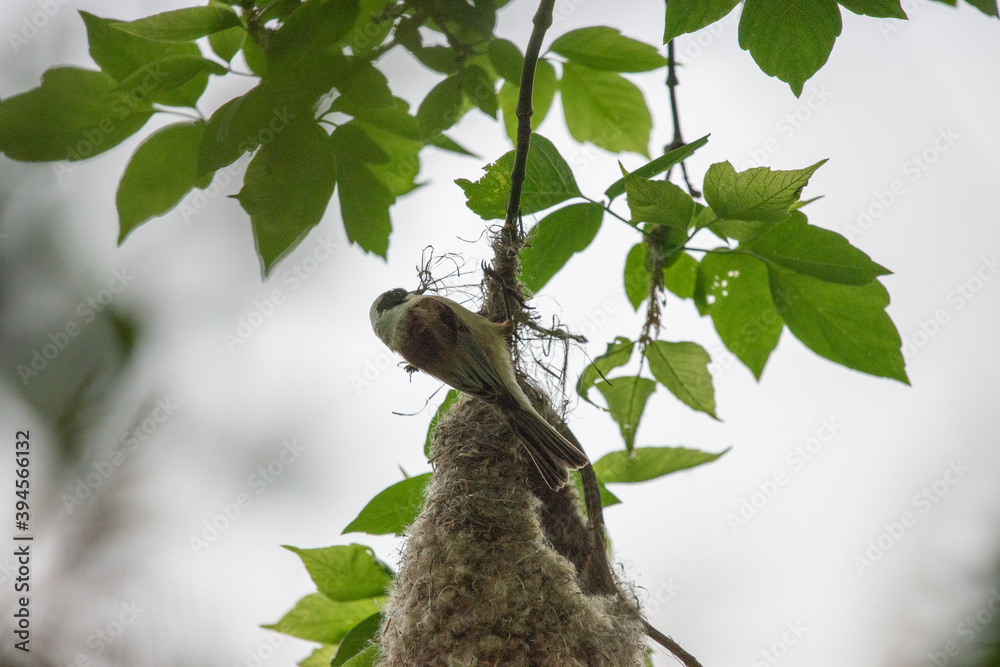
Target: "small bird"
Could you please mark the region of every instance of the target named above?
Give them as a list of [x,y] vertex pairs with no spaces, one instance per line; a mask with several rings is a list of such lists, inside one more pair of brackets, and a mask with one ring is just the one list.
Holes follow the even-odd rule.
[[396,288],[383,293],[375,301],[370,310],[370,318],[375,333],[386,345],[412,365],[458,390],[479,398],[494,406],[522,441],[547,485],[556,491],[568,482],[568,469],[577,469],[589,463],[586,455],[540,416],[517,383],[505,340],[512,331],[513,323],[497,324],[449,299]]

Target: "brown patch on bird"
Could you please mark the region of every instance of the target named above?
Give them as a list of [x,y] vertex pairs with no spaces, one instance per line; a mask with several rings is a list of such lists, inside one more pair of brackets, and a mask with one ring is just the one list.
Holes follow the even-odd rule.
[[406,325],[402,330],[406,333],[399,341],[399,352],[407,361],[431,375],[439,376],[441,370],[445,369],[460,335],[465,329],[453,311],[446,305],[434,299],[419,299],[406,314]]

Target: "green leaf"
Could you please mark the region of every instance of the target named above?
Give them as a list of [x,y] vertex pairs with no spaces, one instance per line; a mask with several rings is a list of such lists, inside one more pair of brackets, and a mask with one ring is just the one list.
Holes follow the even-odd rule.
[[[409,105],[404,101],[394,97],[389,87],[387,78],[382,72],[368,62],[355,62],[338,75],[338,90],[340,94],[331,105],[331,110],[338,111],[357,117],[368,118],[390,118],[397,121],[400,115],[411,118],[408,114]],[[419,132],[414,121],[412,128],[407,128],[407,134],[413,138],[419,138]]]
[[412,191],[416,186],[415,181],[420,169],[419,151],[425,146],[422,141],[405,137],[392,130],[377,127],[368,122],[354,121],[340,127],[356,125],[385,156],[384,160],[375,161],[367,165],[367,169],[378,181],[384,185],[393,197],[393,203],[396,198]]
[[601,205],[590,203],[580,203],[567,206],[550,213],[528,232],[527,239],[528,246],[521,252],[521,279],[526,289],[531,293],[537,293],[566,263],[574,254],[587,248],[597,234],[603,218],[604,210]]
[[[199,47],[192,43],[173,44],[151,41],[116,29],[117,21],[106,19],[81,11],[80,14],[86,24],[91,56],[104,72],[119,82],[124,80],[145,66],[172,56],[202,57]],[[207,87],[208,77],[204,75],[194,78],[176,90],[161,92],[154,97],[144,96],[150,101],[172,106],[193,106]]]
[[177,43],[189,42],[204,36],[241,25],[240,19],[232,9],[221,5],[208,5],[210,6],[192,7],[162,13],[129,22],[120,22],[113,24],[114,28],[132,35],[154,41]]
[[487,53],[491,63],[502,78],[516,86],[519,84],[523,63],[523,56],[519,48],[513,43],[504,39],[493,39],[487,47]]
[[376,642],[382,619],[381,613],[376,613],[363,620],[346,634],[341,642],[334,659],[329,663],[331,667],[341,667],[360,654],[369,647],[369,642]]
[[329,666],[337,651],[337,646],[333,645],[324,645],[319,648],[315,649],[306,659],[298,663],[298,667],[329,667]]
[[230,100],[213,113],[206,126],[198,152],[197,174],[201,177],[233,163],[243,154],[254,150],[263,143],[269,143],[300,115],[299,111],[292,112],[276,87],[265,80],[243,95]]
[[884,308],[889,304],[889,294],[878,281],[862,286],[834,284],[793,272],[771,267],[769,271],[770,290],[775,307],[792,333],[812,351],[837,363],[872,375],[896,379],[908,384],[901,348],[901,338]]
[[386,257],[391,226],[388,210],[397,197],[410,191],[415,187],[414,180],[419,170],[419,152],[423,145],[421,141],[404,137],[396,133],[406,128],[383,129],[355,119],[339,126],[333,133],[333,142],[337,153],[339,193],[342,216],[349,240],[358,243],[364,250]]
[[665,386],[679,399],[692,408],[716,418],[714,392],[712,379],[707,367],[711,359],[702,346],[692,342],[677,342],[655,341],[645,347],[644,354],[649,363],[650,370],[656,380]]
[[386,257],[391,226],[388,209],[395,201],[395,196],[387,185],[372,173],[370,167],[356,151],[353,139],[355,127],[348,123],[337,128],[332,137],[337,156],[337,178],[341,215],[349,241],[356,243],[367,252]]
[[696,283],[699,262],[687,253],[681,253],[673,264],[663,270],[664,280],[664,286],[678,297],[686,299],[693,297]]
[[[531,127],[533,131],[537,129],[545,118],[551,107],[557,87],[557,81],[555,69],[549,62],[540,59],[536,66],[534,82],[532,93],[532,103],[533,113],[531,117]],[[516,108],[518,97],[518,86],[510,81],[505,81],[498,95],[498,102],[502,112],[505,129],[511,141],[516,141],[516,133],[517,125]]]
[[[166,94],[173,93],[181,97],[174,106],[195,106],[205,86],[209,74],[224,75],[227,71],[225,67],[199,56],[175,55],[145,65],[121,81],[115,88],[115,92],[127,95],[130,99],[145,100],[170,104],[162,100],[173,99]],[[185,91],[178,91],[197,77],[203,80],[193,90],[201,89],[196,95],[185,97]]]
[[628,363],[634,348],[634,342],[624,337],[616,337],[615,341],[607,344],[605,353],[597,357],[585,368],[578,381],[576,389],[578,395],[587,401],[592,403],[588,396],[589,391],[599,379],[611,371]]
[[615,72],[643,72],[657,69],[666,65],[667,61],[655,47],[621,35],[617,29],[601,26],[594,26],[571,31],[559,37],[552,43],[550,50],[565,57],[570,61],[595,70]]
[[725,218],[720,219],[714,218],[704,226],[724,240],[731,239],[742,242],[747,241],[757,235],[765,228],[772,223],[767,223],[758,221],[733,220]]
[[725,17],[738,4],[740,0],[671,0],[667,5],[665,22],[664,43],[680,35],[697,31]]
[[380,653],[380,646],[372,644],[368,646],[346,662],[344,663],[343,667],[375,667],[377,661]]
[[339,602],[347,602],[375,597],[383,595],[392,580],[392,573],[389,567],[376,558],[371,548],[358,544],[311,549],[302,549],[286,545],[284,548],[298,555],[309,573],[319,592],[331,600]]
[[434,435],[441,420],[447,412],[458,400],[460,396],[459,392],[454,389],[449,389],[443,401],[434,414],[429,424],[424,446],[424,452],[427,457],[432,458],[431,449]]
[[244,40],[242,50],[248,66],[253,73],[261,77],[265,75],[267,68],[267,57],[263,50],[252,37],[248,34]]
[[444,46],[440,46],[422,47],[414,49],[413,53],[422,64],[434,71],[445,74],[453,74],[459,72],[461,68],[461,64],[454,49]]
[[495,82],[483,68],[474,65],[465,68],[461,74],[462,88],[466,96],[483,112],[495,119],[497,115],[498,106]]
[[624,269],[624,285],[627,298],[634,309],[638,311],[639,305],[648,297],[650,278],[650,273],[646,266],[647,250],[646,244],[641,242],[633,246],[627,254]]
[[295,247],[308,232],[322,219],[337,182],[337,162],[333,146],[326,132],[314,121],[304,119],[291,122],[256,154],[248,166],[241,191],[236,196],[251,218],[256,248],[266,276],[281,257]]
[[781,334],[783,323],[771,300],[766,267],[760,262],[750,257],[731,253],[707,253],[700,263],[697,277],[702,291],[710,301],[706,309],[723,343],[759,380],[765,365]]
[[878,18],[887,18],[908,19],[900,4],[900,0],[838,0],[839,4],[853,13]]
[[798,0],[746,0],[739,24],[739,46],[749,51],[762,71],[787,83],[797,97],[801,94],[804,82],[822,67],[825,63],[842,28],[840,12],[836,0],[812,0],[805,2]]
[[0,150],[11,159],[25,161],[82,160],[99,154],[117,145],[139,130],[154,113],[148,102],[126,99],[113,92],[115,80],[101,72],[64,67],[47,70],[43,75],[42,86],[0,101]]
[[344,42],[350,47],[354,55],[365,60],[371,60],[370,55],[373,50],[380,46],[391,31],[393,24],[392,16],[386,16],[384,12],[393,0],[360,0],[358,18],[349,32],[344,38]]
[[628,206],[632,214],[631,221],[634,225],[640,223],[662,224],[682,230],[686,230],[694,210],[694,201],[689,195],[676,185],[668,181],[653,181],[630,174],[618,163],[624,175]]
[[888,270],[871,260],[867,254],[851,245],[847,239],[835,232],[809,225],[804,214],[796,210],[788,220],[768,227],[749,240],[741,243],[737,251],[796,272],[830,282],[845,284],[861,285],[869,283],[879,276],[889,274]]
[[795,203],[799,201],[801,193],[811,176],[827,160],[822,160],[809,167],[796,170],[780,171],[762,167],[753,168],[737,173],[729,161],[711,165],[704,179],[705,199],[718,217],[746,221],[779,222],[788,218]]
[[423,505],[425,489],[433,473],[426,473],[405,479],[388,487],[379,493],[366,505],[355,519],[344,529],[343,533],[362,532],[375,535],[391,534],[402,535],[405,529],[418,515]]
[[[705,136],[667,153],[651,161],[630,173],[634,177],[647,179],[664,172],[686,159],[698,149],[707,143],[709,135]],[[622,177],[608,188],[604,193],[610,202],[625,192],[625,177]]]
[[999,17],[997,2],[996,0],[967,0],[968,4],[969,4],[988,16]]
[[278,623],[260,626],[266,629],[270,629],[299,638],[326,644],[338,644],[346,634],[360,622],[379,611],[379,599],[375,598],[345,602],[333,601],[319,593],[313,593],[303,598]]
[[630,452],[620,450],[609,453],[593,464],[595,472],[604,483],[631,483],[647,481],[671,473],[714,461],[726,453],[728,449],[716,454],[680,447],[639,447]]
[[640,89],[617,73],[597,71],[568,61],[563,68],[563,76],[561,81],[562,101],[567,126],[574,139],[582,143],[588,141],[613,153],[632,151],[648,157],[648,145],[652,123],[650,113]]
[[619,377],[604,381],[599,381],[594,385],[600,392],[606,401],[613,418],[618,424],[627,449],[631,452],[633,448],[637,429],[648,398],[655,391],[656,383],[648,378],[638,377]]
[[458,122],[468,109],[462,90],[462,78],[457,75],[452,75],[440,82],[431,90],[420,104],[416,116],[423,136],[428,137],[435,135],[451,127]]
[[208,36],[208,40],[213,52],[220,58],[229,63],[235,55],[239,52],[247,35],[245,29],[241,26],[237,26],[221,31],[212,33]]
[[[552,143],[541,135],[533,134],[526,164],[526,173],[522,191],[521,208],[525,215],[541,211],[574,197],[581,195],[569,166]],[[504,219],[510,191],[514,154],[512,149],[495,162],[484,167],[486,174],[474,183],[466,179],[457,179],[456,183],[463,189],[467,198],[467,206],[485,220]]]
[[335,63],[340,63],[341,48],[333,48],[346,38],[355,24],[359,13],[359,0],[327,0],[323,2],[310,1],[302,3],[283,19],[279,28],[271,34],[266,44],[266,76],[276,81],[295,82],[296,86],[311,91],[310,95],[324,94],[331,87],[336,71]]
[[480,157],[462,146],[446,135],[442,133],[430,138],[426,140],[426,144],[432,146],[464,156],[479,158]]
[[205,125],[203,122],[174,124],[161,129],[146,139],[136,150],[124,171],[117,193],[116,199],[120,228],[119,245],[133,229],[147,220],[165,213],[175,207],[196,184],[196,165],[198,148]]

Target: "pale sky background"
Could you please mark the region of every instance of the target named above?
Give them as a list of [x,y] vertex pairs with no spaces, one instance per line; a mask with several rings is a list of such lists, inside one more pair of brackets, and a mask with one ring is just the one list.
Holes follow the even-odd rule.
[[[709,320],[699,318],[690,302],[669,302],[664,338],[699,342],[713,354],[719,422],[686,408],[661,388],[651,400],[636,443],[732,451],[710,465],[641,485],[612,487],[625,503],[606,512],[616,557],[647,602],[649,618],[707,665],[921,666],[950,641],[971,655],[960,621],[1000,598],[1000,452],[997,431],[1000,312],[1000,227],[996,210],[1000,140],[1000,23],[969,7],[912,0],[907,23],[844,15],[844,28],[829,61],[796,100],[785,84],[765,76],[738,45],[736,17],[677,42],[682,124],[686,139],[713,134],[688,165],[697,183],[713,161],[796,169],[829,157],[805,191],[810,222],[842,233],[889,269],[890,314],[912,350],[907,365],[912,387],[850,371],[816,356],[785,331],[759,383],[723,349]],[[347,245],[335,197],[319,227],[262,284],[247,218],[235,200],[219,195],[188,221],[177,211],[146,224],[118,248],[114,191],[130,153],[153,125],[112,151],[58,175],[51,165],[0,161],[0,247],[5,342],[0,417],[6,439],[23,427],[32,431],[37,508],[33,599],[38,662],[14,662],[6,620],[0,663],[69,665],[81,655],[95,665],[226,665],[290,665],[308,655],[312,645],[261,630],[314,588],[297,558],[278,545],[313,547],[361,541],[395,565],[399,540],[339,533],[373,495],[402,476],[429,470],[421,451],[430,395],[440,383],[418,375],[410,382],[369,329],[367,310],[375,295],[393,286],[414,286],[423,247],[464,255],[471,273],[489,255],[479,219],[468,210],[454,178],[478,178],[481,166],[510,148],[501,127],[474,111],[452,133],[482,158],[464,158],[429,149],[422,154],[421,187],[395,205],[388,264]],[[115,271],[131,277],[112,304],[143,322],[135,359],[97,409],[82,469],[56,472],[52,428],[22,395],[15,368],[113,280]],[[535,305],[591,338],[587,353],[597,356],[615,335],[636,336],[641,322],[621,294],[621,265],[636,233],[608,217],[595,241],[546,287]],[[16,54],[6,36],[0,44],[0,98],[35,87],[43,70],[63,63],[92,67],[78,10],[129,20],[185,2],[66,2]],[[662,38],[663,3],[565,0],[545,43],[578,26],[610,25],[654,45]],[[557,103],[540,129],[573,165],[583,191],[596,198],[619,172],[614,157],[569,138]],[[593,460],[623,445],[612,420],[584,402],[574,402],[568,419]],[[393,52],[381,64],[395,93],[415,103],[438,78],[405,54]],[[663,71],[635,76],[654,112],[653,153],[671,136]],[[71,515],[59,500],[118,448],[125,459]],[[251,500],[228,530],[195,554],[189,539],[244,493]],[[498,33],[524,46],[536,4],[517,0],[501,13]],[[223,337],[276,293],[281,302],[246,342],[230,350]],[[737,531],[726,518],[777,475],[788,481]],[[91,354],[83,336],[52,362],[45,381],[70,377]],[[134,451],[120,443],[130,427],[154,415],[157,399],[172,412]],[[45,2],[6,2],[0,34],[19,29]],[[199,106],[206,116],[250,79],[212,84]],[[127,609],[140,609],[105,652],[93,639]],[[84,553],[93,526],[113,524],[111,507],[132,517]],[[295,442],[272,483],[261,484],[253,471],[278,459],[289,441]],[[801,466],[789,453],[821,436],[827,442]],[[879,539],[891,548],[861,573],[857,562]],[[0,587],[6,618],[13,584],[1,556]],[[12,480],[12,457],[1,457],[0,480]],[[324,244],[336,246],[329,260],[309,259]],[[892,526],[908,511],[916,518],[900,532]],[[628,169],[646,160],[630,153],[621,158]],[[11,493],[4,492],[3,517],[12,513]],[[675,664],[659,650],[657,665]],[[587,361],[576,353],[573,373]]]

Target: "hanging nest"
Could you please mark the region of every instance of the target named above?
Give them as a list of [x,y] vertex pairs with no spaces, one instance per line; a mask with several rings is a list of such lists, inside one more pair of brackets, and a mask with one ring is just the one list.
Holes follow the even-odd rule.
[[643,664],[643,624],[634,597],[616,581],[613,594],[599,594],[587,573],[589,535],[575,488],[570,485],[555,493],[547,489],[522,446],[499,415],[486,403],[464,395],[446,414],[438,426],[432,447],[436,468],[422,512],[408,530],[401,567],[383,615],[385,620],[380,631],[381,667],[466,667],[471,665],[632,667]]

